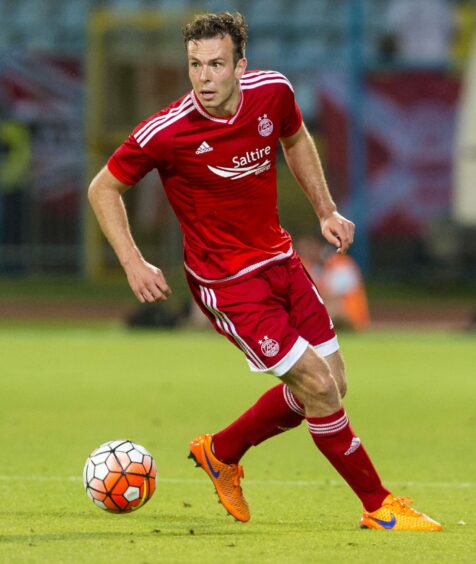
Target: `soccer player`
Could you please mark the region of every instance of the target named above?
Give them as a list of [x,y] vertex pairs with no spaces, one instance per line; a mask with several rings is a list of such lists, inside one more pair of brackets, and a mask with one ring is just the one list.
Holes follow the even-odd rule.
[[249,448],[306,420],[314,443],[361,500],[364,510],[359,526],[376,529],[440,531],[441,525],[408,505],[407,500],[394,496],[384,487],[362,443],[352,429],[342,403],[346,387],[344,364],[332,323],[318,291],[293,248],[290,235],[280,226],[277,210],[276,151],[280,143],[288,165],[309,200],[320,223],[322,235],[343,254],[353,242],[354,224],[339,214],[327,186],[315,146],[303,122],[290,82],[280,73],[271,71],[246,71],[245,45],[247,35],[244,19],[238,12],[199,15],[183,30],[192,91],[138,125],[94,179],[89,187],[89,198],[100,225],[124,269],[133,292],[141,303],[166,300],[171,290],[161,270],[145,260],[133,239],[121,195],[150,171],[156,168],[183,231],[186,276],[194,299],[218,331],[243,351],[252,371],[272,373],[280,380],[237,420],[215,434],[204,434],[190,441],[190,454],[209,476],[226,510],[239,521],[248,521],[251,515],[240,485],[244,470],[238,463]]

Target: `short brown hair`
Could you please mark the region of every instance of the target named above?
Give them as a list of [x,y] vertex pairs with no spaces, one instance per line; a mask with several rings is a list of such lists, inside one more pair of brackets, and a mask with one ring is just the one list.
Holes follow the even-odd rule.
[[182,30],[185,46],[191,41],[196,41],[202,39],[210,39],[218,36],[223,37],[228,34],[232,39],[234,47],[234,63],[236,63],[245,56],[245,52],[247,37],[247,26],[244,17],[238,12],[223,12],[219,13],[208,13],[196,15],[193,21],[185,26]]

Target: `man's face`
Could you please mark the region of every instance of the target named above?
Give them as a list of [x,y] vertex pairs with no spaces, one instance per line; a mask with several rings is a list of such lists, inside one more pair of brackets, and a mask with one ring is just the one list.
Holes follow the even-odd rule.
[[233,58],[233,43],[229,34],[222,37],[217,37],[195,41],[189,41],[187,47],[189,74],[193,89],[203,107],[211,114],[218,117],[226,117],[234,114],[240,101],[240,95],[239,81],[246,68],[246,59],[240,59],[235,66]]

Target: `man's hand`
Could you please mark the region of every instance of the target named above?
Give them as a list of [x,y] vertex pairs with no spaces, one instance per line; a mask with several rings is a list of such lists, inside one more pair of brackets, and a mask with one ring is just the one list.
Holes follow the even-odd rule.
[[172,292],[161,270],[153,265],[147,262],[142,258],[137,257],[123,265],[130,287],[135,295],[141,303],[151,303],[165,301]]
[[337,248],[337,253],[341,254],[345,254],[353,242],[354,236],[355,224],[345,218],[336,211],[335,211],[321,220],[321,231],[326,240]]

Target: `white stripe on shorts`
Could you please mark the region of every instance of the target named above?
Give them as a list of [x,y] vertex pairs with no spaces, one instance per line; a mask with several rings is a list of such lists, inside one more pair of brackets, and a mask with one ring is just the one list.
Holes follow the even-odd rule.
[[333,338],[323,343],[314,346],[314,348],[320,355],[324,357],[329,356],[335,352],[339,351],[339,345],[338,340],[336,335]]
[[[258,372],[268,372],[273,374],[278,377],[282,376],[289,371],[304,353],[309,343],[301,337],[300,336],[286,356],[282,358],[280,362],[270,368],[262,369],[256,368],[253,364],[249,363],[251,371]],[[339,344],[336,336],[329,340],[313,347],[321,356],[325,357],[330,355],[339,350]]]
[[299,336],[295,343],[288,353],[276,364],[270,368],[266,367],[263,369],[258,369],[250,363],[249,364],[251,371],[258,372],[264,372],[271,373],[278,377],[282,376],[288,372],[304,353],[309,344],[306,340]]
[[239,335],[232,321],[222,312],[217,307],[217,302],[216,295],[214,290],[203,286],[199,286],[202,301],[208,310],[214,315],[218,327],[224,332],[231,336],[247,357],[248,362],[259,371],[264,371],[268,369],[259,357]]

